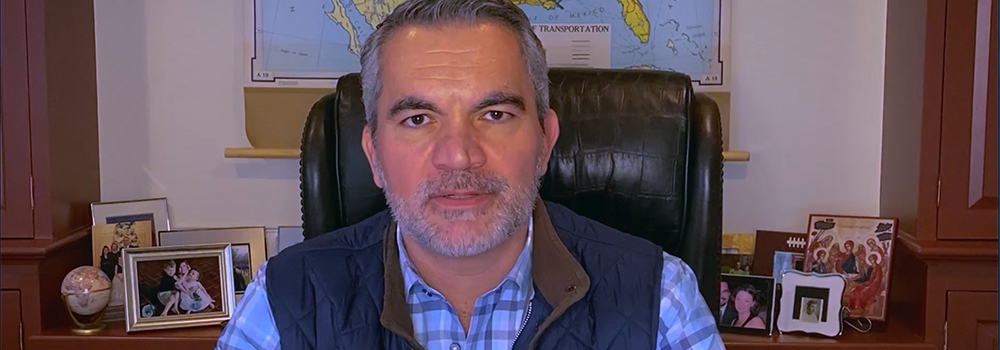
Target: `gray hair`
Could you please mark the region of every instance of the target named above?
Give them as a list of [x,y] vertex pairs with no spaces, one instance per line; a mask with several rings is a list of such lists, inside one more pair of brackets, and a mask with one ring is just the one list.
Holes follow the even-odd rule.
[[470,24],[487,21],[492,21],[503,25],[512,30],[520,43],[520,52],[523,58],[534,89],[534,98],[539,120],[543,120],[549,107],[549,90],[548,69],[543,46],[533,31],[528,18],[520,8],[509,0],[410,0],[401,4],[392,11],[366,40],[361,50],[361,72],[360,76],[363,88],[363,101],[366,112],[365,121],[373,135],[377,126],[377,114],[376,103],[381,92],[380,69],[380,52],[382,47],[397,29],[413,26],[440,26],[445,24],[466,23]]

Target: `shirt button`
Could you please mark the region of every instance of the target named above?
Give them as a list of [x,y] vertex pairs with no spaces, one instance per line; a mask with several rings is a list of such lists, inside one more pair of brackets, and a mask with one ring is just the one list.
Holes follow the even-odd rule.
[[452,343],[449,348],[449,350],[461,350],[461,346],[457,343]]

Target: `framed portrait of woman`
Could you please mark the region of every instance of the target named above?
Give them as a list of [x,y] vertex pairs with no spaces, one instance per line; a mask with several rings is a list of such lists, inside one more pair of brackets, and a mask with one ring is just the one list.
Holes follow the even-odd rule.
[[742,333],[771,336],[774,313],[774,298],[775,284],[774,277],[730,274],[722,274],[719,306],[719,316],[717,323],[719,330],[723,332]]

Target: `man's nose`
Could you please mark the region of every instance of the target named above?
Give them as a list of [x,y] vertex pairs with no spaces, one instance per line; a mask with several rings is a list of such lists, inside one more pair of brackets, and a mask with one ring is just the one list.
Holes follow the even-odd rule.
[[441,130],[433,152],[432,159],[433,165],[440,170],[465,170],[480,167],[485,163],[485,155],[476,130],[472,123],[457,122],[451,123]]

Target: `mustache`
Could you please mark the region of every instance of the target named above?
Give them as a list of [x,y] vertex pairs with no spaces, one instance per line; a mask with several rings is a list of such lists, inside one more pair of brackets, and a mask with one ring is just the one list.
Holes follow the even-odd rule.
[[448,192],[461,191],[469,191],[484,194],[493,194],[503,192],[509,190],[509,182],[503,177],[494,173],[482,170],[448,170],[441,172],[438,176],[423,180],[419,183],[416,193],[419,198],[425,201],[433,197],[442,195]]

